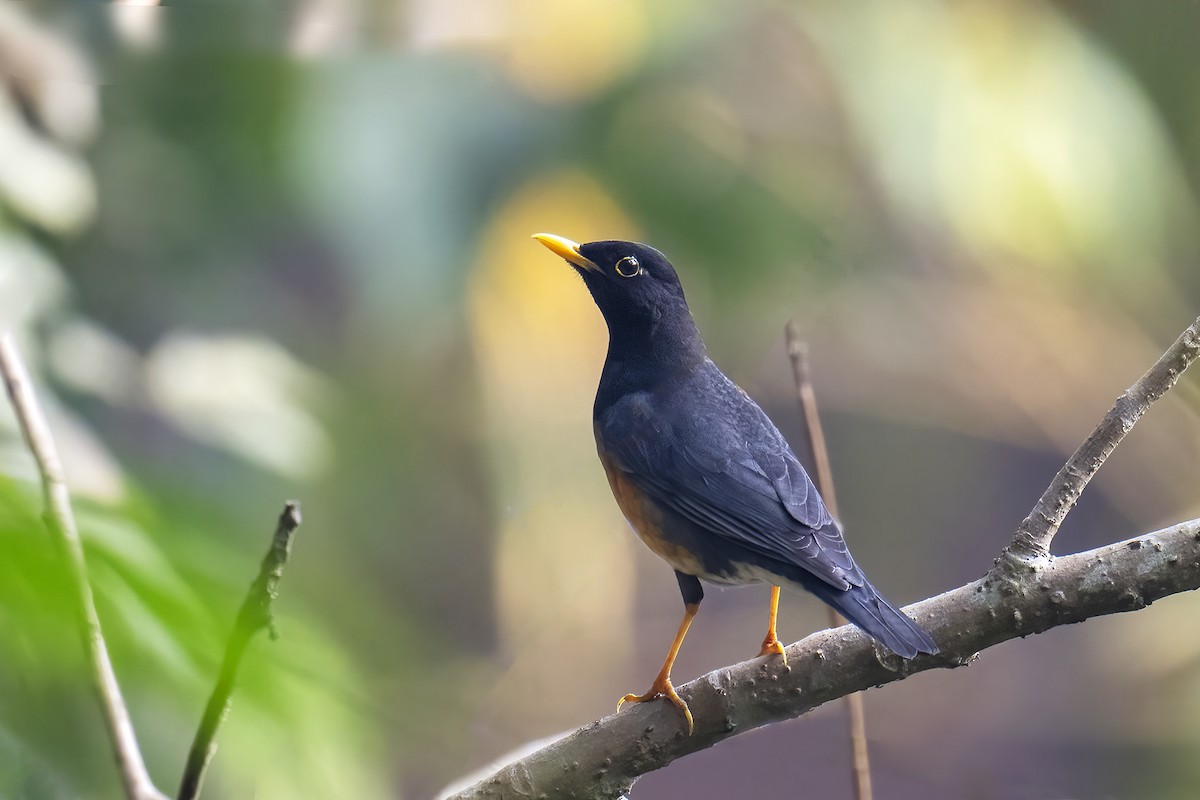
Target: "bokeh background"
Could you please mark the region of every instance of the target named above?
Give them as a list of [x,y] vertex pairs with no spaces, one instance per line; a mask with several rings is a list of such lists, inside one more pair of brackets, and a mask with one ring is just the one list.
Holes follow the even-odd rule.
[[[280,640],[253,646],[207,789],[212,798],[424,797],[515,747],[610,713],[618,695],[645,689],[676,626],[681,604],[669,569],[636,542],[617,513],[594,455],[589,410],[606,343],[602,320],[572,272],[528,238],[532,232],[649,241],[675,261],[715,361],[757,398],[798,446],[804,439],[781,332],[792,318],[810,343],[848,537],[861,563],[891,598],[908,603],[982,575],[1067,454],[1200,309],[1200,47],[1200,5],[1184,2],[683,2],[679,0],[323,0],[104,4],[0,0],[0,324],[14,330],[40,384],[73,486],[101,614],[151,769],[161,787],[174,789],[234,612],[286,497],[302,500],[305,518],[279,603]],[[969,668],[919,676],[865,696],[880,798],[1194,798],[1200,790],[1200,642],[1197,597],[1179,596],[1145,610],[998,646]],[[0,420],[0,798],[117,798],[120,792],[40,514],[32,467],[6,408]],[[1191,376],[1152,412],[1105,467],[1055,542],[1057,552],[1077,551],[1200,514],[1200,384]],[[633,798],[850,797],[844,711],[834,705],[681,760],[637,784]],[[711,591],[675,670],[681,680],[755,653],[764,630],[767,590]],[[815,600],[785,596],[780,635],[790,642],[825,624]]]

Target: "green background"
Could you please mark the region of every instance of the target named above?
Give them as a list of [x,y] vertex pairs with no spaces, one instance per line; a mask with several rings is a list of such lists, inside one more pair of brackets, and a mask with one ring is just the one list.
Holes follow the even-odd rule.
[[[300,499],[305,517],[278,604],[280,640],[252,646],[207,788],[211,797],[425,797],[511,749],[610,713],[620,694],[646,689],[677,623],[680,603],[669,569],[636,542],[619,516],[594,455],[589,410],[604,351],[605,327],[581,284],[529,234],[645,240],[673,258],[714,359],[759,401],[801,451],[804,440],[781,331],[792,318],[810,343],[848,540],[871,579],[895,602],[909,603],[982,575],[1056,470],[1108,408],[1198,313],[1200,102],[1196,93],[1198,6],[1177,2],[654,2],[650,0],[178,3],[146,8],[3,0],[0,20],[0,321],[16,333],[49,411],[72,484],[101,615],[152,775],[173,790],[233,617],[285,499]],[[1194,596],[1178,596],[1141,611],[998,646],[969,668],[923,675],[866,696],[877,792],[887,798],[1194,797],[1200,784],[1200,652]],[[9,413],[0,415],[0,798],[119,797],[118,786],[25,454]],[[1200,391],[1191,375],[1143,421],[1097,478],[1055,542],[1056,552],[1073,552],[1200,515]],[[639,783],[633,797],[850,796],[843,710],[832,706],[679,761]],[[681,681],[755,654],[765,626],[767,590],[711,591],[674,671]],[[791,642],[826,624],[823,607],[785,596],[779,635]]]

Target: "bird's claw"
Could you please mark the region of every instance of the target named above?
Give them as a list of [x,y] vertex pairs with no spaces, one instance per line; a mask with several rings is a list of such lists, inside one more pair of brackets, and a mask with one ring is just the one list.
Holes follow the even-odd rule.
[[781,642],[777,638],[769,637],[763,641],[759,656],[760,657],[771,655],[778,655],[782,656],[784,666],[787,666],[788,662],[786,652]]
[[688,735],[692,736],[694,729],[693,717],[687,704],[677,693],[668,679],[656,680],[653,686],[643,695],[627,694],[618,700],[617,709],[618,713],[625,702],[641,703],[660,698],[665,698],[682,711],[687,723]]

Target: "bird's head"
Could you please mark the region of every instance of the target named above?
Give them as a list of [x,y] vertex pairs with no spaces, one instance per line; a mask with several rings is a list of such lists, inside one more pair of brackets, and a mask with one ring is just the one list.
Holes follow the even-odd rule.
[[563,258],[580,274],[613,333],[619,330],[643,329],[647,325],[656,328],[664,322],[669,326],[676,320],[692,323],[682,287],[674,268],[661,252],[644,244],[615,240],[608,240],[579,244],[557,235],[540,233],[533,237],[557,255]]

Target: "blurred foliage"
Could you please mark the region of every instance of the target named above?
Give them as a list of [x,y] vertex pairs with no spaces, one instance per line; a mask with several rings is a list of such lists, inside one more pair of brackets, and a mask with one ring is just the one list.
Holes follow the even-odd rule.
[[[637,238],[662,248],[678,266],[713,357],[762,402],[794,442],[802,441],[780,330],[794,316],[810,342],[851,544],[876,583],[905,602],[980,575],[1065,456],[1200,307],[1196,194],[1200,170],[1200,107],[1194,100],[1196,6],[1178,3],[803,2],[311,0],[299,3],[122,5],[0,1],[0,324],[13,329],[35,371],[76,498],[101,613],[155,780],[173,789],[237,605],[287,496],[302,500],[306,520],[280,594],[280,640],[253,645],[208,787],[213,797],[420,797],[521,743],[602,715],[657,668],[680,602],[669,572],[627,534],[594,460],[588,417],[606,331],[577,279],[527,239],[541,229],[578,239]],[[868,699],[878,783],[893,797],[1195,796],[1200,643],[1190,636],[1195,597],[992,651],[973,668],[906,682]],[[0,797],[117,797],[118,787],[46,536],[31,463],[6,412],[0,419]],[[1126,441],[1069,520],[1057,546],[1074,551],[1200,513],[1200,390],[1188,379]],[[635,798],[729,796],[728,782],[787,792],[800,773],[814,795],[844,795],[846,778],[827,748],[842,735],[830,709],[736,745],[700,754],[638,785]],[[676,671],[686,677],[757,651],[766,591],[711,592]],[[793,639],[825,623],[815,603],[787,598],[780,626]]]

